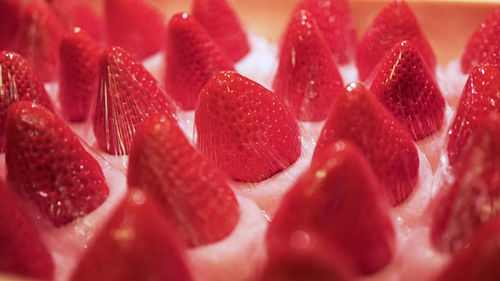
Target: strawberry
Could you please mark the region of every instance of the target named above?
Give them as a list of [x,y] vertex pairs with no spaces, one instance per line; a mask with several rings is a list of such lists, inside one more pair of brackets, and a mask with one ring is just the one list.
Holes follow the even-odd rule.
[[68,121],[85,121],[89,115],[90,102],[97,92],[98,80],[98,62],[101,49],[100,45],[96,42],[83,30],[77,27],[71,32],[65,35],[61,43],[59,55],[60,59],[60,85],[59,96],[61,103],[63,114]]
[[490,16],[483,21],[470,38],[461,59],[461,69],[463,73],[469,73],[476,64],[487,62],[490,62],[487,58],[490,52],[491,54],[492,48],[497,48],[500,43],[500,8],[493,12]]
[[83,148],[78,138],[64,122],[42,107],[30,102],[21,101],[13,104],[8,109],[6,125],[6,163],[8,171],[7,176],[9,184],[25,197],[32,201],[39,210],[41,214],[56,226],[62,226],[95,210],[106,200],[109,190],[98,162]]
[[0,152],[5,152],[5,124],[7,109],[11,103],[19,100],[32,101],[44,106],[53,112],[53,105],[42,83],[32,69],[27,60],[17,53],[6,51],[2,51],[0,54],[0,69],[1,73],[0,92]]
[[108,153],[118,155],[128,154],[137,125],[153,114],[161,113],[170,116],[174,116],[175,110],[165,92],[159,87],[158,83],[151,74],[147,72],[141,64],[132,58],[129,54],[119,47],[110,47],[102,52],[99,62],[99,82],[95,113],[93,118],[94,130],[98,145]]
[[15,38],[19,29],[22,13],[22,9],[21,0],[0,0],[0,50],[4,50],[9,49],[13,46],[13,38]]
[[500,114],[492,113],[477,120],[477,126],[467,142],[459,160],[460,165],[454,168],[456,176],[450,188],[444,191],[436,206],[431,234],[432,241],[436,248],[443,251],[455,251],[463,247],[464,242],[483,223],[500,214],[500,207],[498,203],[500,199],[500,172],[498,168],[500,164]]
[[262,86],[234,72],[225,71],[215,74],[200,92],[200,101],[195,112],[195,124],[197,132],[197,143],[203,154],[214,162],[233,179],[245,182],[258,182],[268,178],[292,165],[301,154],[301,139],[297,121],[293,115],[275,94]]
[[385,58],[387,52],[397,43],[403,40],[411,41],[414,45],[421,53],[431,71],[434,73],[436,66],[436,59],[432,49],[420,28],[416,18],[409,6],[403,1],[393,1],[386,6],[378,15],[372,24],[367,30],[358,45],[357,50],[357,64],[360,80],[366,80],[377,65],[381,58]]
[[152,280],[156,281],[163,280],[189,281],[193,280],[186,265],[182,246],[174,230],[159,213],[153,204],[142,191],[131,190],[107,223],[94,239],[79,264],[71,279],[73,281],[108,280],[134,281],[139,280]]
[[32,220],[26,213],[17,197],[5,186],[3,182],[0,182],[0,272],[39,279],[48,280],[52,280],[54,269],[53,259],[44,244]]
[[306,10],[312,14],[318,24],[319,28],[322,32],[329,46],[331,51],[338,63],[343,64],[347,63],[353,58],[356,41],[356,31],[348,1],[344,0],[302,0],[296,7],[295,13],[302,9]]
[[422,56],[415,46],[410,41],[403,41],[396,44],[380,65],[370,89],[403,126],[405,127],[415,140],[419,140],[431,135],[440,129],[443,125],[445,105],[443,97],[436,83],[433,73],[427,66]]
[[368,274],[376,272],[382,268],[391,260],[395,246],[395,234],[389,214],[390,206],[382,189],[368,162],[354,146],[348,143],[341,141],[330,145],[326,146],[318,157],[314,159],[309,170],[300,177],[292,188],[285,196],[267,232],[266,241],[269,253],[278,252],[283,243],[289,243],[298,230],[313,233],[326,240],[322,247],[328,248],[333,252],[345,253],[353,260],[355,270],[364,274]]
[[217,241],[229,235],[239,220],[239,207],[234,194],[225,181],[212,164],[205,159],[188,141],[175,121],[170,120],[164,116],[155,116],[141,124],[137,130],[131,150],[128,169],[128,185],[142,189],[159,204],[163,212],[176,228],[188,245],[194,247]]
[[237,16],[231,7],[225,0],[193,0],[192,15],[205,29],[234,62],[241,59],[251,50],[248,42],[247,36]]
[[141,60],[158,52],[163,46],[163,37],[165,25],[164,16],[154,7],[143,0],[105,0],[105,12],[107,35],[109,43],[113,45],[121,46],[133,55],[137,59]]
[[309,13],[304,10],[300,10],[293,17],[286,32],[280,53],[280,62],[273,86],[277,95],[283,97],[292,111],[300,120],[309,121],[320,121],[325,119],[328,113],[332,103],[338,92],[340,92],[343,86],[343,82],[328,46],[315,21]]
[[336,99],[328,116],[321,133],[313,157],[319,157],[323,152],[324,148],[340,139],[344,139],[353,143],[360,148],[371,164],[374,171],[385,190],[392,205],[397,205],[410,195],[416,183],[418,175],[419,161],[417,150],[411,136],[375,97],[362,84],[350,83]]
[[497,93],[500,91],[500,72],[494,66],[487,65],[479,65],[474,68],[470,74],[461,96],[454,120],[450,127],[448,144],[447,149],[449,161],[450,165],[455,165],[460,156],[469,137],[478,125],[478,119],[490,112],[499,112],[500,98]]
[[222,70],[234,70],[233,64],[219,46],[194,18],[185,13],[181,13],[173,16],[168,25],[167,31],[166,64],[165,84],[168,92],[177,102],[180,107],[185,110],[193,110],[197,104],[200,90],[211,77],[215,73]]
[[58,60],[58,49],[65,29],[57,16],[51,8],[45,1],[39,0],[34,0],[27,5],[20,25],[20,29],[15,43],[14,49],[29,60],[35,71],[40,77],[42,81],[51,81],[56,80]]

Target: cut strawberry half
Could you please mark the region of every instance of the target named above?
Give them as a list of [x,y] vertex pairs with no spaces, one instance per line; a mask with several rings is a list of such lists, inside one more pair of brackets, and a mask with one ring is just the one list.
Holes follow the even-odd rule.
[[151,74],[145,70],[141,63],[133,59],[129,54],[119,47],[110,47],[102,52],[99,63],[99,82],[95,113],[93,118],[95,135],[98,145],[108,153],[116,155],[124,155],[128,153],[135,131],[136,126],[150,116],[158,113],[165,114],[174,118],[175,110],[168,97]]
[[13,103],[8,109],[6,125],[6,163],[8,171],[7,178],[10,185],[27,198],[32,201],[39,210],[41,214],[56,226],[62,226],[95,210],[106,200],[109,190],[98,162],[83,148],[77,136],[62,121],[44,108],[31,102],[21,102]]
[[162,48],[164,42],[163,37],[165,26],[164,16],[154,7],[143,0],[105,0],[105,13],[107,33],[108,40],[111,45],[121,46],[133,55],[137,59],[143,59],[156,53]]
[[316,233],[325,241],[324,247],[328,247],[333,252],[339,251],[351,257],[357,272],[368,274],[376,272],[388,264],[392,257],[395,246],[395,233],[389,215],[390,206],[382,189],[368,162],[353,145],[342,141],[325,147],[320,155],[314,159],[310,169],[300,177],[292,188],[285,196],[268,230],[266,240],[269,254],[279,252],[279,248],[293,239],[297,232],[302,231]]
[[27,60],[20,55],[14,52],[2,51],[0,54],[0,68],[1,73],[0,88],[1,93],[0,98],[0,152],[5,152],[5,123],[7,112],[9,105],[19,100],[32,101],[37,103],[52,111],[53,111],[53,105],[42,83],[32,69]]
[[128,169],[128,186],[143,189],[152,198],[156,201],[169,221],[173,224],[189,246],[193,247],[211,243],[223,239],[232,232],[239,219],[239,207],[234,194],[216,168],[203,157],[188,141],[176,123],[164,116],[156,116],[146,121],[138,127],[131,150]]
[[432,49],[420,28],[416,18],[409,6],[403,1],[393,1],[386,6],[378,15],[372,24],[367,30],[358,45],[357,50],[357,65],[360,79],[365,80],[368,78],[379,62],[394,45],[399,42],[405,40],[411,41],[414,45],[421,53],[431,71],[434,73],[436,65],[436,59]]
[[45,246],[32,220],[21,207],[22,206],[17,197],[0,180],[0,272],[13,274],[21,276],[46,280],[52,280],[53,276],[54,266],[52,258],[49,252]]
[[356,31],[348,1],[344,0],[303,0],[296,6],[296,12],[302,9],[306,10],[312,14],[318,24],[319,28],[322,32],[329,46],[332,53],[339,64],[343,64],[347,63],[353,58],[356,41]]
[[455,169],[456,178],[450,188],[444,192],[436,207],[431,237],[435,247],[443,251],[455,251],[463,247],[464,241],[482,224],[500,213],[498,203],[500,199],[500,172],[498,168],[500,164],[500,117],[497,113],[493,113],[478,120],[478,126],[473,132],[469,139],[459,160],[460,165]]
[[234,62],[241,59],[251,50],[248,41],[247,36],[237,16],[226,0],[193,0],[192,15],[205,29]]
[[193,280],[185,262],[183,247],[175,232],[160,214],[153,204],[142,191],[131,190],[125,199],[112,216],[110,220],[92,242],[71,279],[73,281],[108,280],[134,281],[139,280],[165,280],[188,281]]
[[0,50],[5,50],[9,49],[13,46],[14,40],[13,40],[16,36],[18,31],[22,15],[22,7],[21,0],[1,0],[0,3]]
[[16,40],[14,49],[29,60],[35,71],[43,81],[51,81],[56,79],[57,73],[59,44],[60,44],[64,31],[64,27],[57,16],[49,5],[44,1],[40,0],[36,0],[29,3],[26,7],[25,12],[20,25],[20,30]]
[[381,63],[370,89],[403,126],[405,127],[415,140],[419,140],[431,135],[440,129],[443,125],[445,105],[444,99],[436,83],[433,73],[427,66],[422,56],[415,46],[410,41],[403,41],[396,44]]
[[293,115],[275,94],[262,86],[234,72],[218,72],[205,86],[201,91],[199,104],[195,112],[195,124],[197,132],[197,143],[204,155],[215,163],[233,179],[245,182],[258,182],[268,178],[293,164],[299,157],[301,153],[301,139],[297,121]]
[[418,153],[412,138],[409,134],[383,105],[362,84],[351,83],[339,94],[325,123],[320,136],[313,157],[319,157],[327,146],[341,139],[349,141],[358,146],[370,162],[375,173],[378,177],[391,203],[396,206],[405,200],[410,194],[414,188],[417,181],[419,165]]
[[500,112],[500,97],[498,93],[500,90],[500,72],[494,67],[490,65],[478,65],[472,71],[463,90],[454,120],[450,127],[448,144],[447,149],[449,161],[450,165],[455,165],[460,156],[469,137],[478,125],[478,119],[492,112]]
[[274,82],[273,87],[277,95],[283,97],[293,113],[301,120],[308,121],[320,121],[325,119],[336,96],[343,89],[343,82],[328,46],[315,21],[309,13],[304,10],[300,10],[293,17],[284,36],[284,41],[280,53],[281,54],[279,67]]
[[91,102],[93,97],[97,94],[98,78],[98,62],[101,49],[100,45],[96,42],[83,30],[77,27],[71,32],[65,35],[61,43],[59,57],[60,55],[60,86],[59,97],[64,117],[70,121],[78,122],[85,121],[88,116]]
[[165,82],[167,91],[184,110],[194,110],[197,104],[200,91],[207,81],[218,71],[234,69],[233,63],[221,48],[194,18],[185,13],[173,15],[167,29],[166,66],[166,71]]

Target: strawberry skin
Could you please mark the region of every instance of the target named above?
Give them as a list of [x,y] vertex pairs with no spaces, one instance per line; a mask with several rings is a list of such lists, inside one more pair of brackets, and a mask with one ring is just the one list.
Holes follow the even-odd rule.
[[361,150],[371,164],[374,171],[393,205],[398,205],[408,197],[414,188],[417,181],[419,164],[418,153],[412,138],[409,134],[383,105],[362,84],[350,83],[336,99],[328,116],[321,133],[314,153],[314,157],[320,156],[326,146],[339,140],[344,139],[353,143]]
[[99,146],[108,153],[116,155],[125,155],[129,153],[129,149],[134,135],[136,126],[150,116],[156,114],[164,114],[173,118],[175,110],[170,100],[154,78],[141,64],[132,58],[129,54],[119,47],[110,47],[102,52],[99,62],[99,82],[95,113],[93,119],[95,137]]
[[185,110],[192,110],[196,108],[198,101],[200,91],[207,82],[216,72],[224,70],[233,70],[234,66],[230,59],[220,47],[195,19],[191,16],[185,13],[181,13],[173,16],[168,25],[167,32],[167,40],[165,64],[166,66],[165,83],[167,91],[175,100],[180,107]]
[[403,41],[396,44],[381,64],[370,89],[403,126],[405,127],[415,140],[419,140],[431,135],[440,129],[443,125],[445,105],[444,99],[435,81],[433,73],[427,66],[422,56],[415,46],[410,41]]
[[81,122],[87,120],[92,99],[97,94],[98,78],[98,62],[101,49],[100,45],[96,42],[83,30],[75,27],[73,31],[65,35],[61,43],[59,55],[60,59],[60,85],[59,96],[64,117],[68,120],[74,122]]
[[44,280],[52,280],[54,268],[52,257],[46,248],[32,220],[22,208],[19,199],[0,180],[0,272]]
[[237,16],[226,0],[193,0],[192,15],[205,29],[233,61],[238,61],[244,57],[250,50],[250,48],[246,34]]
[[0,50],[4,50],[11,49],[13,45],[13,38],[15,38],[19,29],[19,27],[22,15],[22,9],[21,0],[0,0]]
[[10,185],[25,197],[33,202],[43,216],[57,226],[62,226],[95,210],[106,200],[109,190],[98,162],[83,148],[78,138],[64,122],[42,107],[31,102],[20,101],[13,104],[8,109],[6,125],[6,152],[7,178]]
[[141,124],[137,130],[131,150],[128,169],[128,186],[143,189],[150,197],[156,201],[169,221],[175,226],[188,246],[194,247],[214,242],[222,239],[230,234],[239,220],[239,207],[234,194],[216,168],[203,157],[188,141],[176,123],[164,116],[154,116]]
[[308,11],[315,19],[329,46],[334,57],[339,64],[345,64],[352,60],[356,43],[356,31],[348,1],[344,0],[302,0],[296,7],[296,12],[303,9]]
[[420,28],[416,18],[409,6],[403,1],[393,1],[386,6],[378,15],[372,24],[367,30],[359,43],[357,47],[357,65],[360,79],[365,81],[376,67],[381,59],[385,57],[387,52],[397,43],[404,40],[411,41],[414,45],[421,53],[431,71],[434,73],[436,66],[436,58],[432,49]]
[[28,101],[32,101],[37,103],[52,111],[53,111],[53,105],[42,83],[32,69],[27,60],[17,53],[6,51],[1,51],[0,56],[1,79],[0,86],[0,152],[5,152],[5,123],[8,107],[13,103],[20,100]]
[[159,213],[153,204],[142,191],[131,190],[99,234],[95,237],[72,277],[71,281],[99,281],[110,280],[133,281],[141,280],[160,281],[164,280],[187,281],[193,280],[185,263],[183,247],[178,239],[174,230]]
[[500,72],[493,66],[486,64],[476,66],[470,74],[461,96],[454,120],[450,127],[448,144],[447,149],[449,161],[450,165],[455,165],[460,156],[467,141],[472,132],[474,131],[478,124],[477,120],[491,112],[500,112],[500,98],[498,94],[500,90]]
[[341,141],[323,148],[321,155],[315,158],[309,170],[299,178],[293,187],[285,196],[268,230],[266,240],[269,255],[278,252],[283,243],[289,243],[297,231],[311,231],[326,240],[324,246],[334,252],[344,253],[351,258],[357,271],[363,274],[370,274],[378,271],[382,268],[391,260],[395,246],[395,233],[389,215],[390,206],[384,193],[368,162],[354,146],[349,143]]
[[293,17],[284,36],[284,41],[281,47],[280,55],[281,54],[279,67],[274,82],[273,87],[277,95],[283,97],[290,109],[300,120],[307,121],[320,121],[325,119],[336,96],[343,89],[343,82],[334,59],[324,38],[311,14],[304,10],[300,10]]
[[197,132],[197,143],[202,153],[233,179],[245,182],[258,182],[268,178],[292,165],[299,157],[301,153],[301,139],[297,120],[293,115],[276,95],[262,86],[234,72],[225,71],[215,74],[200,92],[200,101],[195,112],[195,124]]

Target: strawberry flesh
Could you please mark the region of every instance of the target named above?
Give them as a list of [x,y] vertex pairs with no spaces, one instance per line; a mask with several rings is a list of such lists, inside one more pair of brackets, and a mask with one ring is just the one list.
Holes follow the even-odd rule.
[[13,38],[15,38],[19,29],[21,19],[22,15],[22,7],[21,0],[0,0],[0,50],[7,50],[12,48],[13,44]]

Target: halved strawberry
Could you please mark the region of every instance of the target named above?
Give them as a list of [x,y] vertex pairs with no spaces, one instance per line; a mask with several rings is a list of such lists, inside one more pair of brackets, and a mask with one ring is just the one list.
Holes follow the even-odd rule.
[[381,59],[385,57],[387,52],[397,43],[403,40],[411,41],[421,53],[431,71],[434,72],[436,65],[436,59],[432,49],[420,28],[416,18],[409,6],[403,1],[393,1],[386,6],[378,15],[372,24],[367,30],[358,45],[357,50],[357,64],[360,80],[366,80],[375,68]]
[[82,146],[78,138],[65,123],[43,107],[31,102],[20,101],[13,104],[8,109],[6,125],[6,163],[8,171],[7,178],[10,185],[24,196],[33,202],[43,216],[57,226],[62,226],[79,217],[84,216],[99,207],[107,198],[109,190],[99,164]]
[[127,196],[98,235],[94,239],[70,280],[74,281],[107,280],[136,281],[141,280],[165,280],[188,281],[193,280],[185,262],[183,247],[174,230],[159,213],[157,209],[142,191],[131,190]]
[[239,207],[234,194],[216,168],[201,155],[188,141],[175,121],[171,120],[164,116],[156,116],[147,120],[138,127],[131,150],[128,169],[128,186],[143,189],[150,197],[156,201],[169,221],[175,226],[182,237],[188,245],[194,247],[214,242],[224,238],[230,234],[239,220]]
[[469,76],[461,97],[454,120],[450,127],[448,144],[447,149],[449,161],[450,165],[455,165],[460,156],[469,137],[478,125],[478,119],[492,112],[500,112],[500,97],[498,94],[500,90],[500,71],[490,65],[479,65],[474,68]]
[[49,5],[45,1],[39,0],[34,0],[27,5],[20,25],[20,30],[16,39],[14,49],[29,60],[35,71],[43,81],[51,81],[56,79],[57,73],[59,44],[60,44],[64,31],[64,27],[57,16]]
[[293,17],[285,34],[280,53],[280,62],[273,86],[276,93],[284,99],[292,111],[300,120],[309,121],[320,121],[325,119],[338,92],[340,92],[343,86],[343,82],[326,41],[317,26],[316,22],[308,12],[304,10],[300,10]]
[[319,28],[322,32],[329,46],[331,51],[338,63],[343,64],[347,63],[353,58],[356,41],[356,31],[348,1],[344,0],[302,0],[296,7],[296,12],[302,9],[306,10],[312,14],[318,24]]
[[211,77],[215,73],[222,70],[234,70],[233,64],[221,48],[194,18],[185,13],[181,13],[173,16],[168,25],[167,32],[166,61],[166,69],[165,84],[168,92],[184,110],[193,110],[197,104],[200,90]]
[[481,23],[469,40],[461,59],[461,69],[463,73],[469,73],[476,64],[488,62],[487,58],[492,49],[500,44],[500,8],[496,10],[487,18]]
[[497,112],[476,120],[477,126],[467,142],[459,160],[459,164],[455,169],[456,178],[450,188],[444,191],[436,207],[431,235],[432,241],[436,248],[443,251],[455,251],[463,247],[465,240],[482,224],[500,214],[500,207],[498,203],[500,199],[500,156],[500,116]]
[[0,152],[5,152],[5,123],[8,107],[13,103],[20,100],[28,101],[32,101],[37,103],[52,111],[53,111],[53,105],[44,87],[43,83],[39,80],[37,75],[33,71],[27,60],[17,53],[6,51],[2,51],[0,54],[0,69],[1,73],[0,86]]
[[195,124],[197,132],[197,143],[203,154],[214,162],[233,179],[245,182],[257,182],[268,178],[293,164],[301,154],[301,139],[297,121],[293,115],[275,94],[253,81],[234,72],[226,71],[215,74],[200,92],[200,101],[195,112]]
[[18,32],[22,14],[22,7],[21,0],[0,0],[0,50],[5,50],[9,49],[13,46],[14,40]]
[[45,246],[32,220],[21,207],[20,202],[16,196],[0,180],[0,272],[44,280],[52,280],[54,272],[54,266],[52,258]]
[[403,41],[396,44],[380,65],[370,89],[386,107],[407,130],[412,135],[415,140],[419,140],[431,135],[440,129],[443,125],[445,105],[444,99],[438,87],[433,74],[426,64],[422,56],[413,43],[407,41]]
[[125,51],[119,47],[110,47],[102,52],[99,63],[99,82],[95,113],[93,119],[94,131],[98,145],[109,154],[124,155],[128,153],[135,131],[135,127],[151,115],[159,113],[171,116],[175,115],[175,110],[168,97],[151,74],[145,70],[141,63],[135,60]]
[[234,62],[241,59],[251,50],[248,42],[247,36],[237,16],[231,7],[225,0],[193,0],[192,15],[205,29]]
[[340,252],[350,256],[357,272],[368,274],[376,272],[385,266],[392,258],[395,246],[395,234],[389,214],[390,206],[380,185],[368,162],[354,146],[348,143],[341,141],[336,143],[326,146],[318,157],[314,159],[309,170],[299,178],[293,187],[285,196],[268,230],[266,240],[269,254],[272,254],[291,241],[298,232],[311,232],[325,240],[323,246],[334,252]]
[[165,20],[161,12],[144,0],[106,0],[104,5],[105,9],[105,15],[108,41],[112,45],[121,46],[130,53],[137,59],[143,59],[156,53],[162,48],[164,42],[163,37],[165,26]]
[[97,94],[98,78],[98,62],[101,49],[100,45],[96,42],[83,30],[77,27],[71,32],[65,35],[61,43],[59,55],[60,59],[60,85],[59,96],[64,117],[71,121],[81,122],[87,119],[92,99]]
[[339,94],[325,123],[320,136],[313,157],[319,157],[327,146],[341,139],[349,141],[359,147],[372,165],[373,169],[392,204],[397,205],[410,195],[416,184],[418,175],[419,161],[417,150],[412,138],[409,134],[383,105],[362,84],[351,83]]

